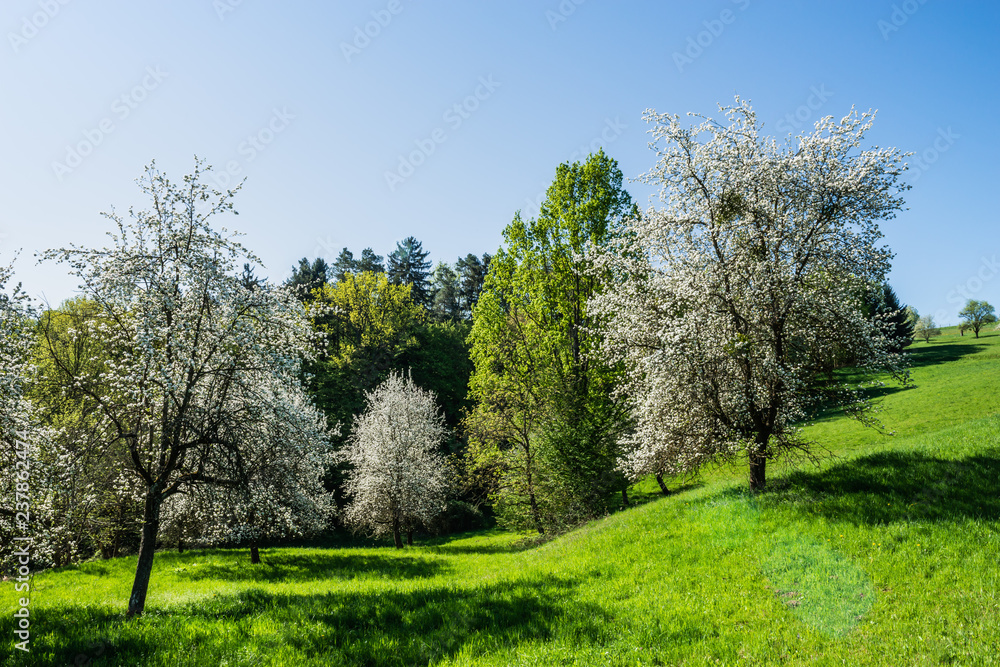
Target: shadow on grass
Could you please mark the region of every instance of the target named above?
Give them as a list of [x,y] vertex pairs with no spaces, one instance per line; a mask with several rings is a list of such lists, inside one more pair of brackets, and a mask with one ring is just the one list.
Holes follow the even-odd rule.
[[930,366],[957,360],[964,356],[978,352],[988,343],[974,343],[970,341],[961,343],[932,343],[915,349],[907,348],[912,367],[916,368],[926,366]]
[[956,460],[939,458],[920,452],[880,452],[839,464],[819,472],[796,471],[774,484],[764,497],[781,502],[808,504],[837,518],[860,524],[884,524],[903,521],[921,521],[940,522],[970,519],[1000,520],[1000,449],[990,448],[972,456]]
[[106,637],[107,652],[95,665],[221,664],[229,660],[266,659],[275,648],[292,649],[304,658],[319,658],[332,665],[399,665],[432,664],[468,649],[474,651],[548,639],[570,631],[578,644],[600,644],[614,639],[607,632],[611,620],[600,607],[575,600],[576,579],[546,576],[467,588],[432,587],[405,592],[391,589],[311,595],[282,595],[255,588],[163,611],[151,610],[143,618],[125,622],[121,614],[77,606],[62,609],[45,621],[45,631],[19,665],[68,664],[92,649],[92,636]]
[[630,489],[629,494],[630,503],[632,507],[643,505],[647,503],[676,495],[685,492],[691,491],[702,487],[706,484],[700,480],[690,480],[676,485],[672,484],[668,486],[669,494],[665,496],[659,489],[652,491],[644,491],[636,489]]
[[[410,556],[318,552],[312,553],[288,553],[277,551],[261,553],[261,564],[250,565],[248,555],[242,553],[239,559],[221,563],[213,562],[195,565],[200,554],[195,554],[190,563],[166,564],[166,568],[182,578],[198,581],[202,580],[272,582],[299,582],[329,579],[370,579],[374,578],[413,579],[432,577],[444,573],[445,565],[436,561]],[[232,555],[239,552],[227,552]]]

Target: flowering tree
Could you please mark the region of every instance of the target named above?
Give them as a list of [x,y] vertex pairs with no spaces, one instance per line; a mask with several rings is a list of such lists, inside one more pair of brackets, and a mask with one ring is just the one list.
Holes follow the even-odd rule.
[[857,389],[819,380],[818,371],[837,350],[850,349],[860,367],[884,370],[906,382],[902,356],[892,351],[881,319],[866,318],[861,301],[865,292],[882,284],[892,256],[888,249],[877,245],[881,235],[876,221],[892,218],[901,205],[903,157],[896,149],[859,149],[873,116],[853,112],[839,121],[822,118],[812,131],[780,143],[763,135],[750,104],[737,98],[735,105],[724,109],[728,125],[706,118],[692,128],[684,127],[677,116],[646,113],[660,161],[643,179],[660,187],[665,206],[629,223],[631,232],[601,262],[621,275],[614,288],[592,300],[606,325],[606,354],[630,366],[627,392],[632,396],[636,430],[626,441],[629,451],[621,463],[630,476],[694,469],[712,457],[743,452],[749,461],[751,490],[765,486],[767,462],[786,450],[810,451],[795,426],[817,402],[835,403],[867,424],[876,424],[869,404]]
[[109,249],[72,247],[48,251],[44,257],[66,262],[81,282],[81,290],[99,309],[85,324],[85,333],[101,340],[105,354],[93,364],[75,365],[58,355],[51,357],[65,384],[90,397],[111,445],[123,448],[125,469],[136,481],[143,507],[141,540],[136,574],[128,606],[129,617],[143,613],[164,501],[201,483],[236,487],[245,481],[240,470],[226,465],[236,459],[253,460],[257,440],[245,438],[240,425],[258,423],[262,415],[296,424],[313,418],[303,397],[286,402],[287,411],[269,411],[278,386],[291,397],[301,397],[300,362],[314,347],[313,333],[303,307],[288,290],[248,288],[236,273],[240,261],[260,262],[230,235],[212,230],[207,219],[232,209],[233,190],[222,194],[201,183],[204,165],[197,161],[194,172],[176,186],[150,164],[138,185],[152,201],[151,211],[129,211],[129,219],[107,213],[116,226]]
[[932,315],[925,315],[919,317],[915,325],[914,335],[918,337],[923,338],[925,342],[930,343],[930,338],[942,335],[940,328],[936,324]]
[[[258,393],[268,399],[258,404],[259,412],[238,423],[226,424],[226,441],[243,443],[240,448],[220,448],[215,456],[205,464],[211,478],[228,480],[223,484],[191,485],[168,500],[164,507],[164,526],[177,537],[179,547],[185,536],[204,545],[228,543],[246,544],[250,549],[251,563],[260,563],[258,544],[263,540],[314,534],[328,527],[335,510],[333,495],[324,489],[324,478],[335,461],[325,421],[316,408],[307,401],[301,391],[290,391],[288,386],[260,373]],[[238,402],[248,400],[237,392],[230,400]]]
[[371,530],[377,535],[392,533],[396,548],[402,548],[401,531],[407,530],[408,542],[412,543],[412,529],[421,524],[426,525],[444,510],[449,480],[447,461],[439,450],[446,431],[433,393],[420,388],[409,378],[393,371],[385,382],[366,394],[367,410],[356,418],[350,443],[341,455],[352,467],[345,490],[352,498],[344,513],[349,524]]
[[[17,284],[8,294],[7,289],[12,275],[12,265],[0,266],[0,485],[0,541],[5,545],[14,545],[12,537],[23,532],[19,529],[26,521],[17,522],[19,512],[25,513],[38,507],[30,507],[17,497],[18,482],[28,487],[27,481],[35,471],[31,469],[29,462],[29,450],[31,439],[28,432],[32,425],[32,406],[25,397],[25,386],[31,367],[31,352],[33,341],[33,322],[31,309],[26,296]],[[4,560],[9,554],[4,552],[0,557],[0,564],[8,565]]]

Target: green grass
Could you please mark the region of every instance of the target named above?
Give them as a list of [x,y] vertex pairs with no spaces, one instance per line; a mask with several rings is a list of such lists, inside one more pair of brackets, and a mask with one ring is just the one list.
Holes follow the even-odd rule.
[[[682,491],[597,521],[540,547],[518,551],[515,535],[494,531],[440,540],[400,551],[385,547],[265,550],[262,566],[250,566],[246,552],[221,550],[158,554],[145,617],[127,623],[122,616],[136,559],[94,562],[37,575],[32,600],[32,653],[0,657],[0,664],[60,665],[86,663],[114,665],[616,665],[787,664],[1000,665],[1000,429],[997,377],[1000,336],[962,337],[947,335],[914,346],[914,388],[883,393],[884,421],[896,436],[884,436],[842,419],[820,419],[806,431],[837,455],[816,466],[777,468],[768,491],[753,497],[745,491],[743,467],[721,467]],[[16,597],[9,582],[0,589],[0,616],[9,620]]]

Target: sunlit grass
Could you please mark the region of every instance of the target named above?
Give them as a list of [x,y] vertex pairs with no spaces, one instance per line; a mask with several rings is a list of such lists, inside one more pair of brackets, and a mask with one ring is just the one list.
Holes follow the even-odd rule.
[[[745,470],[736,464],[715,470],[668,498],[656,498],[654,482],[642,489],[654,500],[584,527],[542,546],[518,551],[515,535],[494,531],[433,541],[400,551],[385,547],[265,549],[261,566],[251,566],[244,550],[216,550],[157,554],[146,617],[126,622],[123,614],[136,559],[93,562],[38,575],[32,599],[32,653],[2,658],[0,664],[64,665],[84,656],[107,665],[554,665],[793,664],[1000,665],[1000,394],[997,377],[1000,337],[945,336],[914,345],[914,388],[885,394],[883,419],[896,436],[884,436],[842,419],[821,420],[806,430],[836,455],[817,466],[773,469],[771,489],[754,497],[745,490]],[[0,614],[9,619],[16,597],[8,581],[0,594]]]

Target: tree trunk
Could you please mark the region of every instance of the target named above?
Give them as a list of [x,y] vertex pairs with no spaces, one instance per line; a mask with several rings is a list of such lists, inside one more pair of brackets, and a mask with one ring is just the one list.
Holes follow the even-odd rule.
[[623,506],[629,508],[630,504],[627,492],[627,487],[623,487],[621,491],[622,497]]
[[179,553],[183,553],[184,549],[183,542],[183,537],[179,535],[177,542],[177,552]]
[[536,528],[539,534],[544,534],[545,531],[540,518],[540,513],[534,492],[532,490],[529,494],[530,504],[533,519]]
[[260,558],[258,546],[256,542],[251,542],[250,548],[251,564],[260,564]]
[[670,492],[663,479],[662,473],[656,473],[655,478],[660,488],[663,495],[670,495]]
[[397,549],[403,549],[403,544],[401,538],[401,534],[400,523],[398,518],[394,518],[393,520],[392,533],[393,531],[394,544]]
[[145,501],[142,534],[136,572],[131,594],[129,600],[126,618],[131,618],[143,614],[152,569],[159,526],[161,503],[158,493],[151,491],[147,496]]
[[758,433],[755,439],[755,447],[751,452],[749,457],[750,473],[750,491],[760,491],[765,487],[766,483],[767,445],[769,441],[769,434],[764,434]]
[[412,546],[413,544],[413,531],[408,529],[407,533],[407,537],[406,542],[407,546]]

